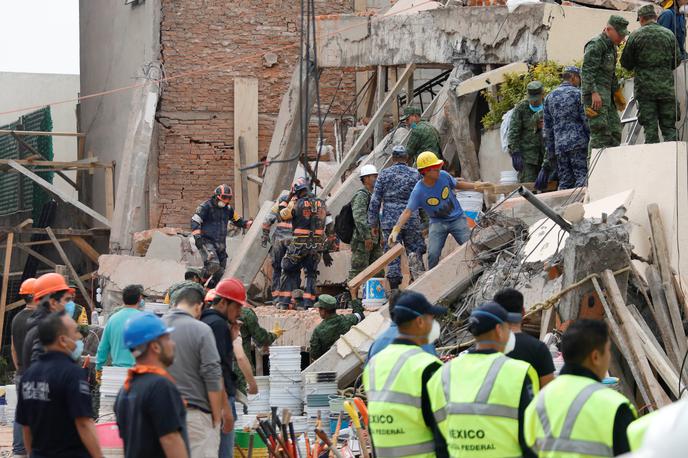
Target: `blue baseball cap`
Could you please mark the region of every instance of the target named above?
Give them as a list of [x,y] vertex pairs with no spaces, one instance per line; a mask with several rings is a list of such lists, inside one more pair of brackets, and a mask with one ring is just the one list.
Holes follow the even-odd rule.
[[407,156],[408,154],[405,147],[402,145],[398,145],[394,146],[392,151],[392,155],[397,157],[402,156]]
[[565,66],[563,70],[563,73],[574,73],[580,75],[580,69],[576,66]]
[[[475,336],[483,334],[493,329],[500,324],[511,322],[520,322],[520,314],[509,313],[500,305],[493,301],[489,301],[482,304],[471,312],[469,319],[469,332]],[[514,321],[515,315],[519,315],[518,321]]]
[[402,324],[425,314],[436,316],[443,315],[448,310],[444,307],[432,305],[423,294],[412,291],[403,291],[396,300],[392,314],[393,320],[396,324]]

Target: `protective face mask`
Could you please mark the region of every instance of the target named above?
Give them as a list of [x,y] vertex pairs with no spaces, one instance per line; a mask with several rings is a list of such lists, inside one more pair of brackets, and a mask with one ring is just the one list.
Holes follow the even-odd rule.
[[433,321],[433,322],[431,330],[429,334],[428,335],[428,343],[432,343],[436,342],[439,338],[441,333],[441,327],[438,321],[434,320]]
[[70,356],[74,361],[78,361],[82,354],[84,349],[84,344],[83,340],[76,340],[75,342],[76,346],[75,347],[71,352]]
[[410,129],[415,129],[417,127],[417,123],[413,122],[414,123],[411,123],[410,127],[412,128]]
[[73,300],[68,302],[65,305],[65,310],[66,314],[70,317],[73,317],[75,310],[75,303]]
[[218,201],[217,204],[218,207],[223,208],[226,206],[226,203],[222,201]]
[[509,336],[509,337],[507,342],[503,353],[506,355],[513,351],[515,347],[515,341],[516,343],[515,335],[511,330]]
[[531,111],[535,113],[539,112],[543,110],[543,106],[542,104],[538,106],[534,106],[530,104],[529,103],[529,107]]

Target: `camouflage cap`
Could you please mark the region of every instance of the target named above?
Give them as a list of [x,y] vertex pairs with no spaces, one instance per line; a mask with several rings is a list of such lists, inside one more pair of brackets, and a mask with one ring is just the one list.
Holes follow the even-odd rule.
[[543,93],[544,89],[543,84],[539,81],[532,81],[527,85],[528,101],[536,101],[540,99]]
[[616,15],[611,15],[608,21],[608,25],[612,26],[620,35],[625,36],[629,35],[628,26],[629,22],[624,18],[620,16]]
[[406,120],[409,116],[414,115],[419,115],[419,117],[422,113],[421,109],[417,106],[407,105],[404,109],[403,114],[400,118],[401,121]]
[[181,292],[187,289],[194,289],[198,291],[203,298],[205,296],[206,292],[203,286],[196,282],[187,280],[187,281],[178,282],[172,285],[168,290],[169,295],[171,304],[176,304],[178,296]]
[[562,73],[572,73],[580,75],[580,69],[576,66],[565,66]]
[[656,17],[657,15],[654,5],[650,4],[648,4],[641,6],[637,11],[637,20],[640,20],[641,17]]
[[200,278],[202,278],[202,270],[201,268],[193,267],[187,267],[186,272],[184,273],[190,274],[188,273],[194,274]]
[[321,294],[318,298],[315,307],[318,308],[322,308],[326,310],[335,310],[337,306],[337,302],[336,298],[330,295],[326,294]]

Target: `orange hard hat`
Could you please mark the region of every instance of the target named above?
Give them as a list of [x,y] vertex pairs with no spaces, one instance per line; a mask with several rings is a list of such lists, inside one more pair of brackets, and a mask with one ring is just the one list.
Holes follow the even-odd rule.
[[40,299],[45,296],[60,291],[68,291],[74,294],[74,289],[69,287],[63,276],[57,273],[48,273],[39,277],[34,284],[34,296],[36,299]]
[[213,287],[213,289],[208,290],[205,296],[204,301],[204,302],[208,303],[213,301],[216,297],[216,291]]
[[220,281],[215,289],[215,295],[239,303],[243,306],[248,306],[246,299],[247,299],[246,290],[242,282],[235,278],[228,278]]
[[22,282],[19,292],[20,295],[34,295],[35,289],[36,278],[28,278]]

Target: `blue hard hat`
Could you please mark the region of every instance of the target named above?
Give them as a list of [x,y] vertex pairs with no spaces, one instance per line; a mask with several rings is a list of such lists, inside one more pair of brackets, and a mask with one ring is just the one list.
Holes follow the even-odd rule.
[[392,151],[392,155],[395,156],[406,156],[407,154],[406,148],[402,145],[397,145],[393,147]]
[[309,183],[307,179],[303,177],[299,177],[296,181],[293,186],[293,190],[294,192],[298,192],[305,189],[309,189]]
[[164,322],[153,313],[141,312],[128,319],[124,326],[123,337],[124,343],[127,348],[132,349],[156,339],[161,336],[172,332],[174,328],[165,326]]

